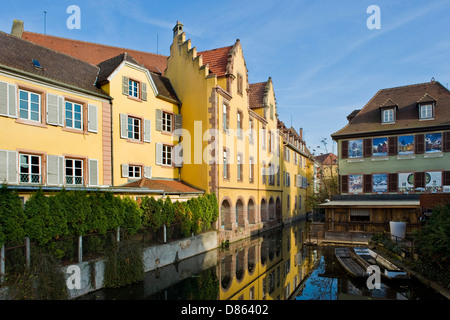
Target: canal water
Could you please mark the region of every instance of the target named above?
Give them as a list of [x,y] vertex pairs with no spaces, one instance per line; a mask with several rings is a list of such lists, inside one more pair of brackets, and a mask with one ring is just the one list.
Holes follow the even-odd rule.
[[299,222],[232,244],[227,247],[214,250],[147,273],[144,280],[137,284],[116,289],[103,289],[78,298],[82,300],[289,300],[436,300],[446,300],[443,296],[415,279],[402,284],[381,283],[380,289],[368,290],[366,283],[357,283],[348,277],[334,257],[334,246],[304,245],[304,241],[307,234],[308,222]]

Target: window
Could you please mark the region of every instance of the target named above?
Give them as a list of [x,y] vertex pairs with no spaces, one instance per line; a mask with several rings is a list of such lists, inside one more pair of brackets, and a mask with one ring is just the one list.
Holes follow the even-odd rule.
[[41,184],[41,157],[36,155],[20,154],[20,183],[26,183]]
[[238,181],[242,181],[243,180],[242,175],[243,177],[243,171],[242,156],[243,155],[239,154],[237,156],[237,170],[238,174],[237,175]]
[[139,82],[129,79],[128,94],[130,97],[139,98]]
[[66,159],[65,162],[66,165],[65,170],[66,184],[69,185],[83,185],[83,160],[75,159]]
[[163,112],[162,119],[162,129],[163,131],[171,133],[172,131],[173,115],[169,113]]
[[394,122],[394,109],[384,109],[382,112],[382,122],[385,123],[390,123]]
[[225,104],[223,104],[223,129],[224,131],[228,130],[228,106]]
[[243,93],[243,77],[242,75],[238,73],[237,76],[237,90],[238,94],[242,95]]
[[429,104],[427,105],[420,105],[420,119],[432,119],[434,118],[433,111],[433,105]]
[[164,145],[163,144],[162,151],[162,165],[172,166],[172,146]]
[[21,119],[29,120],[34,121],[41,122],[41,95],[23,90],[19,90],[19,115]]
[[249,131],[250,129],[249,136],[249,141],[252,145],[254,141],[254,131],[253,133],[254,128],[254,124],[253,119],[250,119],[249,122]]
[[136,140],[140,140],[140,134],[141,120],[137,118],[129,117],[128,118],[128,138],[131,139]]
[[80,131],[83,127],[83,106],[80,104],[75,103],[66,101],[65,106],[65,116],[66,126],[67,128],[80,129]]
[[223,151],[223,178],[225,179],[229,179],[229,165],[227,159],[227,151],[225,148]]
[[261,141],[262,149],[265,150],[266,148],[266,129],[263,125],[261,132]]
[[242,112],[238,111],[237,114],[237,134],[238,138],[242,139],[243,137],[243,131],[242,133],[243,126],[242,122],[243,118],[243,116]]
[[141,166],[129,165],[128,170],[128,177],[131,178],[141,178],[141,172],[142,170]]
[[251,157],[249,159],[249,180],[250,182],[254,182],[254,159],[255,158]]

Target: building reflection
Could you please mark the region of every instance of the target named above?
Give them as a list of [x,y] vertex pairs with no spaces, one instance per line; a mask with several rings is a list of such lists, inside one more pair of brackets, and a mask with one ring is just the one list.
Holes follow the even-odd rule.
[[246,239],[235,243],[231,243],[228,248],[219,251],[218,258],[217,273],[220,286],[218,300],[285,300],[289,298],[297,287],[313,268],[317,259],[317,252],[316,247],[304,245],[306,221],[266,232],[262,235]]

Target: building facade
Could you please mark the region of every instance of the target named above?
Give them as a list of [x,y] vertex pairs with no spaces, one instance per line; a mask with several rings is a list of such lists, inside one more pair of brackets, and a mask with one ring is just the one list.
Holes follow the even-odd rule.
[[324,205],[329,229],[352,231],[378,232],[386,230],[388,220],[405,220],[409,222],[409,232],[419,225],[421,215],[419,194],[429,193],[438,194],[450,191],[450,92],[438,82],[434,81],[427,83],[380,90],[361,110],[356,110],[348,117],[349,121],[348,125],[331,136],[338,143],[339,157],[340,201],[332,201]]

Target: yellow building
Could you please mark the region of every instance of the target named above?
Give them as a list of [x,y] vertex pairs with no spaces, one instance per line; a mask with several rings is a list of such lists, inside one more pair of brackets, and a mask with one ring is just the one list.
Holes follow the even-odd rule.
[[111,178],[108,165],[108,157],[111,153],[111,146],[103,142],[110,139],[110,124],[103,116],[111,112],[110,96],[104,91],[94,85],[99,69],[95,66],[37,45],[19,38],[0,32],[0,133],[2,137],[0,145],[0,181],[21,190],[38,186],[53,188],[64,187],[68,188],[81,186],[98,188],[111,185]]

